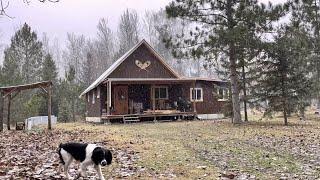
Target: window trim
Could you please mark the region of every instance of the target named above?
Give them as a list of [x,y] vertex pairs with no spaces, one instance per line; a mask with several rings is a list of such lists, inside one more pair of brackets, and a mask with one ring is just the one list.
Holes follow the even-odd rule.
[[[169,98],[168,86],[154,86],[154,98],[157,100],[168,100]],[[156,91],[156,87],[157,88],[161,89],[159,88],[165,88],[166,90],[166,98],[156,98],[156,93],[155,95]],[[159,97],[160,95],[160,90],[159,92]]]
[[[219,101],[228,101],[229,100],[229,96],[230,90],[228,88],[224,87],[222,87],[218,86],[216,91],[217,95],[218,102]],[[220,98],[219,93],[220,89],[222,89],[222,94],[223,92],[222,97],[223,98]],[[225,98],[226,97],[228,98]]]
[[[195,88],[190,88],[190,101],[193,102],[203,102],[203,88],[197,87]],[[197,90],[200,90],[201,94],[201,98],[199,99],[193,99],[192,97],[192,93],[194,89],[195,91],[195,97],[197,97]]]

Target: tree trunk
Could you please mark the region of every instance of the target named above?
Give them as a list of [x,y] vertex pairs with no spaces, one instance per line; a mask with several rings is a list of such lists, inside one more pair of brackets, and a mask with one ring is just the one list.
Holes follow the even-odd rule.
[[281,97],[283,109],[284,123],[284,125],[288,126],[287,114],[288,110],[287,105],[287,98],[285,82],[286,82],[286,75],[285,73],[286,71],[284,63],[286,63],[282,60],[280,61],[281,67],[281,85],[282,97]]
[[72,102],[72,118],[74,122],[76,122],[75,113],[75,103],[73,99]]
[[242,74],[243,90],[243,95],[244,111],[245,118],[244,121],[247,122],[248,122],[247,107],[247,99],[246,84],[246,80],[245,71],[245,67],[243,63],[242,68]]
[[231,76],[230,74],[231,84],[232,97],[233,113],[233,122],[234,124],[238,124],[242,123],[240,111],[240,102],[239,95],[238,78],[236,68],[236,64],[234,54],[234,47],[233,49],[231,45],[230,50],[230,68]]
[[4,103],[3,94],[0,90],[0,132],[4,131],[3,130],[3,117]]
[[230,34],[231,38],[228,43],[229,45],[229,49],[228,56],[229,54],[230,71],[231,87],[232,95],[233,115],[233,122],[234,124],[238,124],[242,123],[240,109],[239,89],[238,82],[238,77],[236,67],[236,53],[235,51],[236,49],[234,41],[234,34],[232,33],[235,25],[233,17],[233,12],[232,5],[233,1],[231,0],[227,0],[226,5],[226,12],[228,23],[228,30]]
[[283,100],[283,109],[284,121],[284,125],[288,126],[286,125],[288,125],[287,115],[287,111],[286,102],[285,101],[287,100]]

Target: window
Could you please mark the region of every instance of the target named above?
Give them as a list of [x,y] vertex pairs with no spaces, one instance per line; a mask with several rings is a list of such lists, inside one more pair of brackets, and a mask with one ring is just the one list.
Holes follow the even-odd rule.
[[95,91],[93,90],[92,105],[93,104],[95,104]]
[[100,87],[97,87],[97,97],[99,100],[100,96]]
[[87,98],[87,101],[90,102],[90,98],[89,93],[86,94]]
[[230,99],[229,98],[229,94],[230,96],[229,92],[230,93],[228,88],[224,87],[217,87],[217,90],[218,100],[222,101]]
[[155,87],[154,89],[155,95],[155,99],[168,99],[168,87]]
[[204,101],[203,100],[203,89],[201,88],[190,88],[190,97],[191,101],[200,102]]

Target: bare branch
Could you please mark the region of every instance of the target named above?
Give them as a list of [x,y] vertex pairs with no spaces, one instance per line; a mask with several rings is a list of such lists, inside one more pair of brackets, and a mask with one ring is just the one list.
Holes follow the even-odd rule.
[[[0,0],[0,19],[3,15],[4,16],[11,18],[11,19],[15,17],[9,16],[6,12],[6,10],[9,6],[9,0],[7,2],[7,4],[4,4],[3,1],[5,0]],[[43,3],[48,2],[55,3],[61,1],[59,0],[38,0],[38,1]],[[31,1],[32,0],[23,0],[23,3],[25,3],[29,5]]]

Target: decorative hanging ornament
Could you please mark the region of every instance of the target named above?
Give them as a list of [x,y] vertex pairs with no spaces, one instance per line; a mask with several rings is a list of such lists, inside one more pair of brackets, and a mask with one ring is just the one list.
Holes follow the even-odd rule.
[[145,61],[143,64],[140,60],[136,60],[135,63],[141,70],[145,70],[148,71],[145,69],[151,65],[151,62],[149,61]]

